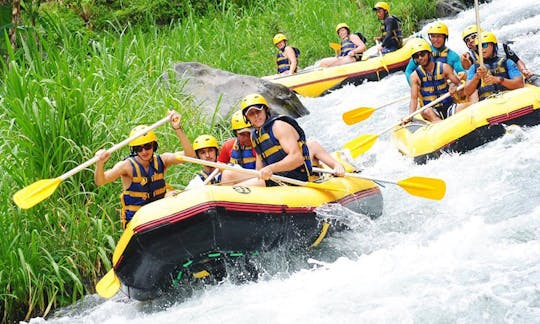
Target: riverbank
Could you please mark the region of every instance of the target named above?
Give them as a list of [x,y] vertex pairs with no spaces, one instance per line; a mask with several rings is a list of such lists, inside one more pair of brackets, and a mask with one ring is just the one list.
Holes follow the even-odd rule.
[[[191,140],[203,133],[210,133],[223,140],[230,136],[227,122],[208,116],[201,116],[177,83],[165,89],[160,83],[162,73],[171,69],[175,61],[195,61],[236,73],[262,76],[274,73],[274,49],[271,39],[276,32],[285,32],[293,44],[301,49],[301,67],[313,64],[316,60],[333,54],[327,43],[337,41],[334,28],[337,23],[346,22],[355,30],[361,31],[370,39],[377,34],[379,24],[369,5],[342,1],[338,3],[318,0],[306,3],[299,1],[273,1],[242,9],[232,6],[215,9],[203,17],[192,16],[165,28],[151,25],[128,27],[116,26],[109,31],[97,32],[86,31],[56,17],[41,16],[36,28],[22,28],[18,36],[21,43],[17,51],[8,52],[11,59],[9,66],[3,65],[0,92],[0,129],[5,157],[0,163],[4,176],[2,187],[7,197],[0,205],[0,224],[5,236],[0,245],[0,311],[3,323],[39,316],[47,316],[53,309],[67,305],[93,292],[95,284],[110,267],[111,253],[121,232],[118,214],[120,185],[116,183],[98,189],[93,182],[92,167],[63,181],[52,196],[31,209],[23,210],[16,208],[11,198],[17,190],[38,180],[57,177],[91,158],[99,148],[108,148],[126,138],[130,129],[139,124],[150,124],[160,119],[172,108],[182,112],[184,128]],[[392,1],[392,13],[403,18],[405,35],[415,30],[417,20],[430,18],[434,11],[429,1]],[[181,189],[199,168],[193,166],[183,166],[170,169],[167,180]],[[176,137],[168,127],[162,127],[158,132],[161,151],[171,151],[179,149]],[[108,167],[128,154],[127,148],[114,154]]]

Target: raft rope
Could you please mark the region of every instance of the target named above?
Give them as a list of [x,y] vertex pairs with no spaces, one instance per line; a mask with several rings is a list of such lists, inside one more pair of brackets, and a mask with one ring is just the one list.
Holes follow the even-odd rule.
[[[191,273],[190,268],[196,261],[192,260],[189,260],[182,264],[182,268],[173,280],[173,287],[178,287],[185,275],[189,275]],[[198,259],[202,259],[206,258],[211,259],[216,259],[222,257],[231,257],[233,258],[244,257],[246,254],[242,252],[230,252],[226,253],[218,252],[212,252],[202,256]],[[206,270],[201,270],[190,275],[196,279],[201,279],[209,276],[211,274]],[[251,252],[251,256],[257,256],[260,254],[257,252]]]

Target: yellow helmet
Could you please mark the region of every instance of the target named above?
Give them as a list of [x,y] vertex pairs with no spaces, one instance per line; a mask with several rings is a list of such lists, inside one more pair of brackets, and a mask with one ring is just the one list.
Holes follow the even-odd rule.
[[[477,25],[470,25],[466,27],[465,28],[462,33],[462,38],[463,40],[470,35],[478,32],[477,27]],[[481,30],[482,32],[482,29]]]
[[[138,146],[143,145],[147,143],[153,142],[157,142],[157,138],[153,130],[149,131],[143,135],[129,142],[129,146]],[[147,128],[149,126],[143,125],[139,125],[132,129],[130,133],[130,137],[143,130]]]
[[255,93],[254,94],[250,94],[244,97],[241,101],[241,109],[243,116],[247,112],[247,108],[248,108],[254,105],[264,105],[268,108],[268,104],[266,100],[261,94]]
[[213,147],[219,150],[219,146],[218,142],[216,138],[210,135],[201,135],[196,138],[193,143],[193,150],[197,151],[198,150],[204,148]]
[[253,127],[249,121],[246,122],[242,114],[242,110],[239,110],[234,113],[233,114],[231,118],[231,127],[233,131],[239,130],[241,129]]
[[427,51],[431,53],[432,52],[431,45],[426,41],[423,39],[420,38],[412,40],[409,42],[413,42],[410,46],[411,52],[410,50],[411,56],[418,52]]
[[287,38],[284,34],[280,33],[276,34],[273,38],[273,44],[275,45],[280,42],[285,40],[286,42]]
[[432,23],[430,27],[428,29],[428,35],[431,34],[443,34],[447,36],[448,38],[449,34],[447,25],[440,21],[435,21],[437,22]]
[[390,10],[390,5],[388,3],[384,2],[378,2],[374,5],[373,10],[376,10],[380,8],[386,10],[388,13]]
[[[481,42],[484,43],[494,43],[496,46],[497,42],[497,39],[495,35],[491,32],[481,32]],[[479,41],[479,40],[478,36],[475,41],[475,44],[478,45]]]
[[350,33],[350,27],[345,23],[341,23],[337,25],[336,28],[336,33],[338,33],[339,29],[344,28],[346,28]]

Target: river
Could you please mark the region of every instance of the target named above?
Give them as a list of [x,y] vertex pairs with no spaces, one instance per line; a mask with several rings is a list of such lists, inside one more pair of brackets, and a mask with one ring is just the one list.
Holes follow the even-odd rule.
[[[62,309],[47,321],[39,318],[32,319],[30,323],[176,323],[180,322],[207,323],[540,323],[540,171],[540,126],[509,133],[502,138],[462,155],[448,154],[422,165],[417,165],[397,152],[387,135],[383,135],[370,150],[355,162],[364,168],[365,174],[380,178],[397,180],[414,175],[442,178],[447,182],[447,195],[442,201],[434,201],[412,196],[394,184],[382,188],[385,203],[383,215],[373,222],[358,215],[339,215],[350,219],[353,229],[324,241],[317,254],[297,260],[304,266],[293,270],[287,268],[259,281],[240,285],[227,283],[202,289],[186,300],[144,304],[118,296],[106,301],[95,295],[90,295],[73,307]],[[400,72],[379,82],[346,87],[322,98],[301,98],[312,114],[298,120],[310,137],[318,139],[329,149],[339,149],[340,145],[360,134],[377,133],[408,114],[407,103],[396,104],[376,112],[367,121],[348,127],[341,120],[342,113],[358,106],[377,106],[409,93],[404,74]],[[531,70],[540,73],[540,7],[537,0],[495,1],[479,6],[483,29],[494,31],[500,41],[513,41],[512,47]],[[460,53],[466,51],[460,36],[464,27],[475,22],[474,10],[469,10],[445,21],[450,29],[449,47]],[[344,211],[328,209],[323,212],[331,214]]]

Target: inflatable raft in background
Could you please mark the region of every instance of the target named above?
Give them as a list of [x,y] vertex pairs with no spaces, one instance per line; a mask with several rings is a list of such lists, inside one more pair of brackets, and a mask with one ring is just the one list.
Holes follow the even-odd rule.
[[390,73],[405,70],[411,56],[409,46],[406,42],[401,49],[379,56],[376,47],[372,47],[365,52],[361,61],[333,67],[320,67],[310,70],[304,70],[292,75],[283,76],[279,75],[266,76],[262,78],[268,81],[286,86],[297,93],[305,97],[316,97],[324,95],[333,90],[338,89],[348,84],[359,85],[366,81],[379,81]]
[[114,272],[121,282],[121,290],[129,297],[138,300],[152,299],[177,286],[199,279],[214,276],[216,259],[249,256],[283,247],[288,250],[298,248],[305,249],[318,245],[327,234],[345,227],[317,216],[316,208],[328,203],[337,203],[355,212],[375,218],[382,214],[383,202],[379,187],[372,181],[350,177],[344,178],[331,177],[325,183],[340,187],[344,190],[323,190],[306,187],[290,186],[269,187],[209,186],[183,192],[173,197],[168,197],[144,206],[136,214],[121,237],[113,254]]
[[503,136],[505,132],[505,126],[511,125],[526,126],[534,126],[540,124],[540,87],[529,85],[527,87],[501,93],[495,96],[471,105],[464,110],[438,123],[430,123],[423,120],[415,120],[407,125],[396,128],[391,135],[392,140],[402,154],[413,158],[416,163],[424,163],[429,159],[436,159],[444,152],[452,152],[463,153]]

